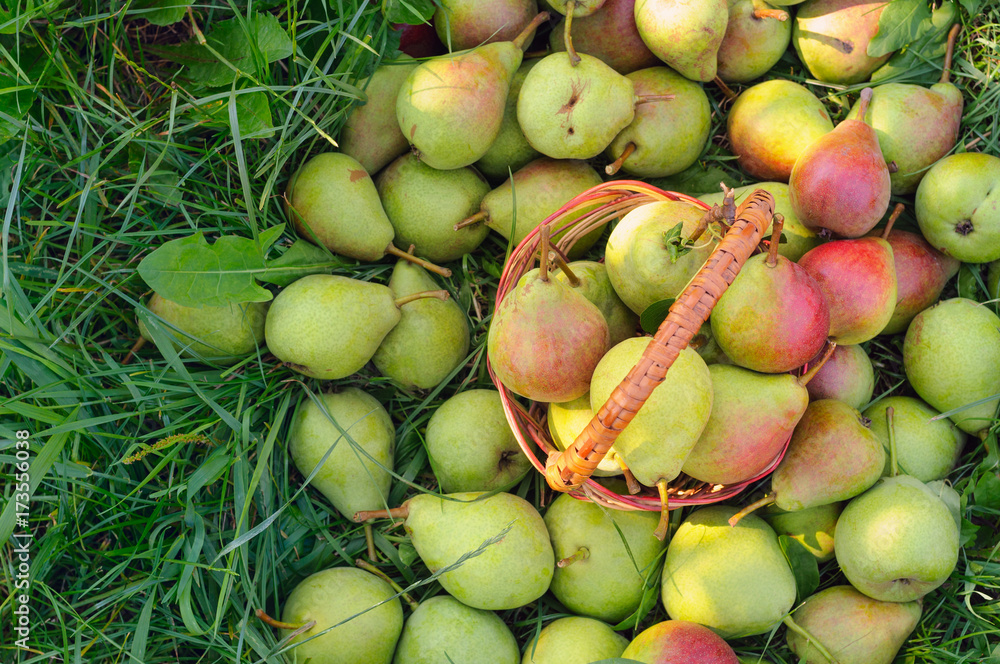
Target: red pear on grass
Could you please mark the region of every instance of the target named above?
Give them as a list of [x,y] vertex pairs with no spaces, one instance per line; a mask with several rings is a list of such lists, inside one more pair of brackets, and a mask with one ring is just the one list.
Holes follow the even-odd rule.
[[651,664],[740,664],[734,651],[723,638],[705,626],[694,622],[679,620],[668,620],[653,625],[642,632],[628,645],[621,658]]

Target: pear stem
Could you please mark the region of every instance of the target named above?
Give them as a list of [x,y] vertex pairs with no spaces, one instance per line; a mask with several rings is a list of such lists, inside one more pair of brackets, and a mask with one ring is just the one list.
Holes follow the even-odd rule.
[[443,290],[437,290],[421,291],[395,299],[394,302],[397,308],[414,301],[422,299],[435,298],[446,302],[450,297],[449,291],[441,289]]
[[635,142],[630,141],[626,145],[622,153],[613,163],[609,164],[605,167],[605,173],[608,175],[615,175],[620,169],[627,158],[633,153],[636,148]]
[[139,338],[132,347],[129,351],[125,358],[123,359],[122,364],[128,364],[132,358],[146,343],[145,337],[140,336]]
[[768,251],[768,257],[765,263],[770,267],[775,267],[777,263],[778,248],[780,244],[780,239],[783,227],[784,216],[780,214],[774,214],[772,220],[772,234],[770,240]]
[[896,477],[899,473],[898,462],[896,450],[893,416],[894,418],[894,408],[890,406],[886,410],[885,414],[886,418],[889,442],[890,462],[890,467],[891,477]]
[[366,522],[363,528],[365,535],[367,552],[369,559],[373,562],[375,562],[377,557],[377,553],[375,548],[372,523]]
[[776,493],[772,492],[760,499],[751,503],[732,516],[728,521],[731,527],[735,527],[744,517],[759,509],[775,502],[776,498]]
[[654,536],[661,541],[665,541],[670,527],[669,506],[668,481],[664,479],[660,479],[656,484],[661,504],[661,510],[659,522],[654,532]]
[[540,232],[541,236],[540,243],[540,277],[543,282],[549,282],[548,262],[549,246],[550,241],[549,236],[550,230],[549,225],[546,223],[541,226]]
[[895,222],[903,211],[905,206],[901,203],[897,203],[887,222],[886,226],[881,236],[882,240],[887,240],[893,226]]
[[489,218],[489,213],[485,210],[480,210],[480,211],[460,222],[456,223],[452,228],[457,231],[468,226],[471,226]]
[[572,287],[579,287],[582,283],[580,279],[573,271],[564,258],[557,252],[553,252],[554,260],[558,267],[566,276]]
[[786,11],[772,8],[757,8],[752,12],[752,16],[757,19],[765,19],[765,18],[778,20],[783,22],[789,20],[789,15]]
[[557,562],[557,567],[564,568],[576,562],[588,559],[590,554],[589,549],[586,547],[581,546],[574,554],[562,559]]
[[785,616],[782,621],[788,629],[806,639],[808,643],[814,647],[825,658],[830,662],[835,664],[836,661],[830,652],[810,633],[796,623],[790,616]]
[[734,100],[737,96],[735,92],[730,88],[728,86],[720,77],[717,76],[713,79],[716,84],[722,91],[725,97],[730,101]]
[[857,117],[860,121],[864,122],[867,111],[873,96],[873,91],[871,87],[866,87],[861,91]]
[[667,101],[674,99],[676,95],[672,94],[653,94],[649,95],[637,95],[635,98],[635,105],[641,105],[639,104]]
[[950,83],[950,73],[955,43],[957,36],[961,29],[961,24],[956,23],[951,29],[948,35],[944,64],[940,83]]
[[452,276],[452,272],[450,269],[441,267],[406,252],[398,248],[394,244],[390,243],[386,249],[385,253],[407,260],[441,276],[446,277]]
[[832,355],[837,347],[837,343],[828,339],[823,353],[818,360],[811,365],[798,379],[799,386],[806,386],[815,376]]
[[409,509],[409,503],[408,501],[399,506],[385,510],[369,510],[356,512],[353,517],[353,521],[358,522],[364,522],[369,520],[383,518],[404,519],[408,517]]
[[299,624],[281,622],[270,616],[260,608],[255,611],[255,616],[268,625],[274,628],[286,630],[293,630],[308,629],[315,625],[316,621],[311,621]]
[[616,457],[618,463],[622,470],[625,481],[630,495],[636,495],[643,489],[631,471],[620,457]]
[[581,60],[580,56],[576,52],[572,42],[571,29],[573,14],[576,4],[576,0],[568,0],[565,8],[566,10],[564,28],[564,41],[567,53],[569,54],[571,66],[577,66]]
[[532,21],[511,41],[515,46],[523,50],[528,39],[541,24],[550,18],[549,12],[541,12],[532,19]]
[[359,558],[355,562],[356,566],[366,571],[379,577],[391,586],[409,606],[412,612],[417,609],[418,602],[411,597],[398,583],[393,580],[383,571],[370,563]]

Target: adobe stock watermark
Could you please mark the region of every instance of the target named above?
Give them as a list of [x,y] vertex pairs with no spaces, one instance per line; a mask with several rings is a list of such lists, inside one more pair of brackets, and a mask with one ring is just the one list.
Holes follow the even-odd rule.
[[30,431],[20,430],[16,432],[14,474],[13,479],[14,492],[12,498],[15,504],[15,516],[17,529],[12,536],[13,550],[12,563],[14,567],[14,604],[13,615],[15,639],[14,646],[27,651],[31,627],[30,586],[31,556],[30,545],[33,537],[29,524],[30,480],[30,461],[29,444],[31,436]]

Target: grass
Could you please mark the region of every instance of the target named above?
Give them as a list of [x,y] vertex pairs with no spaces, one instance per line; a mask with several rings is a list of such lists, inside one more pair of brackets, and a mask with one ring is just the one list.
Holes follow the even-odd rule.
[[[69,10],[64,2],[20,3],[13,16],[28,19],[20,30],[0,35],[0,209],[3,210],[2,299],[0,302],[0,466],[13,468],[18,430],[31,432],[30,651],[15,650],[13,475],[4,473],[0,542],[5,542],[0,576],[0,661],[129,662],[283,662],[278,635],[254,616],[257,609],[278,614],[288,590],[318,569],[353,564],[366,548],[363,529],[342,517],[302,477],[288,459],[285,440],[292,412],[321,383],[283,369],[264,349],[231,368],[181,358],[151,344],[126,362],[138,338],[134,309],[150,294],[135,265],[164,241],[198,232],[254,237],[264,229],[287,222],[280,203],[287,175],[308,156],[331,148],[361,80],[396,43],[375,2],[254,2],[253,9],[275,16],[297,44],[291,56],[268,63],[266,54],[252,47],[225,67],[245,73],[236,85],[209,87],[178,75],[169,59],[179,45],[250,11],[243,2],[195,5],[177,24],[158,28],[144,19],[159,2],[110,9],[92,0]],[[900,654],[900,662],[983,662],[1000,638],[999,494],[996,430],[980,445],[971,444],[950,479],[962,495],[967,539],[957,570],[946,585],[925,598],[923,620]],[[449,382],[428,393],[406,393],[369,370],[337,383],[365,387],[388,408],[397,427],[396,475],[390,504],[399,504],[415,487],[436,488],[422,444],[422,426],[446,397],[468,386],[488,387],[483,348],[505,244],[496,237],[454,266],[447,285],[466,312],[474,337],[469,362]],[[955,78],[967,93],[961,143],[996,156],[1000,11],[993,5],[966,19]],[[440,592],[400,530],[376,523],[377,565],[419,599]],[[228,100],[264,95],[274,130],[232,131],[212,110]],[[867,345],[878,370],[878,391],[903,392],[900,338],[878,339]],[[522,646],[535,631],[564,610],[548,595],[530,606],[502,614]],[[714,138],[701,163],[717,168],[733,182],[744,182],[725,150],[723,96],[707,85],[716,112]],[[742,654],[764,654],[772,662],[793,662],[781,633],[732,642]],[[343,263],[336,273],[384,282],[392,265]],[[945,294],[987,299],[973,268]],[[513,489],[536,503],[552,500],[535,472]],[[715,187],[720,171],[667,184]],[[823,586],[844,582],[832,562],[821,567]],[[804,80],[793,55],[785,56],[791,77]],[[645,626],[666,618],[661,605],[641,623]],[[280,244],[286,247],[295,237],[289,229]]]

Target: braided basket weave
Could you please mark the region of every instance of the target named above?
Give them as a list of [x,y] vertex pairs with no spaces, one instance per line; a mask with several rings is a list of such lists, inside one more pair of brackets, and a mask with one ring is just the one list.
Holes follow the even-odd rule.
[[[501,383],[489,366],[490,376],[499,391],[508,421],[523,451],[552,488],[614,509],[661,511],[687,505],[710,504],[730,498],[755,481],[769,474],[780,462],[784,449],[761,474],[737,484],[719,485],[699,481],[682,474],[667,486],[645,487],[635,495],[620,495],[589,478],[620,432],[628,424],[656,386],[662,382],[670,366],[707,319],[713,306],[757,247],[773,216],[774,202],[770,194],[758,189],[737,208],[733,223],[697,275],[676,300],[640,360],[569,448],[561,453],[553,443],[545,424],[546,404],[531,402],[527,408],[514,399],[515,395]],[[642,182],[622,180],[604,183],[579,194],[532,231],[512,252],[501,276],[496,301],[497,306],[536,261],[544,225],[548,225],[546,236],[564,232],[552,245],[564,255],[579,238],[645,204],[660,201],[686,201],[708,212],[710,208],[699,200],[678,193],[663,191]],[[571,218],[582,210],[591,210],[575,219]],[[535,452],[535,445],[544,456],[540,458]]]

